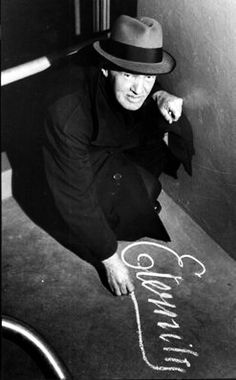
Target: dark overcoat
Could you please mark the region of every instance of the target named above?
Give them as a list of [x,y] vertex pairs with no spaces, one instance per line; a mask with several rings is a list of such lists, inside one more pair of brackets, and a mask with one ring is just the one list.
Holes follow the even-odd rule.
[[[47,180],[57,208],[67,227],[66,238],[72,243],[75,252],[89,252],[100,260],[106,259],[117,250],[117,240],[135,240],[144,236],[166,241],[170,240],[167,232],[154,208],[154,204],[148,193],[143,178],[140,174],[140,167],[148,172],[156,183],[156,198],[161,188],[158,178],[162,171],[176,177],[177,169],[182,161],[186,170],[191,174],[191,159],[193,152],[191,131],[183,131],[180,125],[169,126],[160,114],[154,101],[149,96],[141,109],[137,111],[126,111],[117,103],[105,78],[97,68],[83,68],[75,67],[73,75],[73,85],[77,90],[67,92],[52,103],[48,109],[46,120],[44,152],[44,158]],[[172,150],[163,142],[163,136],[168,130],[175,138]]]

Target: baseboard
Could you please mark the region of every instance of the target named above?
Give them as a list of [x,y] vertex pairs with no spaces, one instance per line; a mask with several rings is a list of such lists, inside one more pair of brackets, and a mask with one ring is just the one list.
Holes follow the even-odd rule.
[[1,189],[1,197],[2,201],[12,196],[12,168],[1,173],[1,182],[2,180]]

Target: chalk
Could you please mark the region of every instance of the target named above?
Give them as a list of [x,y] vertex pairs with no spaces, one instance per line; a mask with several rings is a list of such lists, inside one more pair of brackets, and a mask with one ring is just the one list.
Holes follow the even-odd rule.
[[164,359],[166,360],[165,361],[169,362],[170,361],[178,363],[186,364],[187,367],[191,367],[191,365],[189,361],[185,358],[186,359],[182,359],[169,357]]
[[[202,270],[199,272],[195,272],[194,275],[200,278],[203,276],[206,271],[206,269],[203,263],[192,255],[185,254],[180,256],[177,252],[170,248],[162,244],[156,243],[157,242],[142,241],[139,241],[132,243],[127,246],[122,250],[121,255],[122,260],[127,266],[132,268],[135,269],[139,269],[142,267],[138,264],[139,265],[133,265],[128,262],[125,258],[125,255],[128,250],[136,246],[143,245],[152,246],[163,249],[165,251],[172,254],[176,259],[178,263],[178,264],[182,269],[184,266],[183,259],[187,258],[198,263]],[[144,253],[143,254],[139,254],[138,258],[138,262],[142,257],[145,257],[149,259],[151,264],[148,266],[142,268],[144,269],[150,269],[153,267],[154,263],[153,259],[148,254]]]
[[[149,298],[148,301],[156,305],[158,307],[153,312],[157,314],[163,314],[171,318],[171,323],[165,322],[157,321],[157,326],[164,329],[179,329],[180,325],[173,319],[178,317],[177,313],[170,312],[166,307],[176,308],[175,304],[171,304],[165,300],[174,297],[166,291],[171,290],[171,286],[165,284],[159,280],[165,278],[174,280],[179,286],[182,279],[182,277],[166,273],[158,273],[150,271],[154,266],[154,260],[148,253],[139,253],[137,259],[137,264],[130,264],[125,256],[128,250],[133,247],[141,245],[154,246],[163,249],[167,253],[173,255],[179,267],[183,268],[185,259],[190,260],[196,263],[200,266],[200,270],[192,273],[200,279],[206,271],[204,264],[193,256],[187,254],[181,255],[165,245],[144,241],[131,243],[122,250],[121,257],[125,265],[140,271],[136,274],[136,278],[139,279],[144,287],[156,295],[159,299],[153,299]],[[167,367],[157,364],[155,365],[150,362],[147,357],[144,346],[140,315],[138,303],[134,291],[130,292],[130,296],[134,306],[137,328],[139,347],[144,361],[148,366],[150,368],[157,371],[171,371],[186,372],[186,369],[179,367]],[[198,353],[188,348],[178,347],[164,347],[163,350],[171,353],[180,354],[189,354],[198,357]],[[192,366],[186,358],[184,359],[173,357],[165,357],[164,361],[169,362],[184,364],[188,367]],[[160,339],[169,342],[169,339],[183,340],[181,336],[167,332],[166,334],[161,334]],[[189,347],[194,347],[190,343]]]
[[152,369],[158,371],[174,371],[183,372],[184,374],[185,370],[183,368],[177,367],[167,367],[156,365],[152,365],[154,364],[150,363],[146,355],[145,348],[144,348],[142,332],[141,325],[140,315],[138,303],[135,294],[134,290],[133,292],[130,293],[131,300],[132,299],[135,311],[137,326],[138,330],[137,331],[139,339],[139,345],[142,355],[142,357],[145,363]]
[[167,108],[165,108],[168,114],[169,117],[170,115],[171,119],[171,120],[168,120],[169,125],[170,124],[174,121],[173,120],[175,120],[175,118],[174,114],[171,109],[170,109],[166,107]]
[[[192,350],[187,349],[183,348],[168,347],[164,347],[163,350],[168,351],[178,352],[183,353],[187,353],[191,354],[195,356],[199,356],[198,353]],[[192,346],[191,344],[190,346]]]
[[169,108],[168,111],[167,111],[169,115],[173,118],[174,118],[174,114]]

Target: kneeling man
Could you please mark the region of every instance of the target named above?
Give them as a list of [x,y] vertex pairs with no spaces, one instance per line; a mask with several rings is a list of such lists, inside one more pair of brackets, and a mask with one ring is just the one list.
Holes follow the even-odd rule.
[[[100,67],[78,68],[78,81],[76,90],[55,101],[49,108],[46,123],[46,139],[44,147],[44,159],[47,179],[56,207],[67,227],[66,238],[73,248],[73,252],[91,255],[104,264],[110,289],[117,295],[124,295],[133,291],[134,287],[127,269],[117,253],[118,240],[132,241],[144,237],[148,237],[169,242],[169,236],[159,217],[160,205],[157,199],[162,187],[157,177],[163,172],[175,177],[179,166],[187,156],[183,151],[183,160],[174,154],[163,139],[166,132],[175,133],[173,122],[177,122],[181,115],[183,100],[161,89],[156,80],[158,75],[170,73],[175,68],[175,59],[163,49],[162,27],[156,20],[147,17],[137,18],[122,15],[115,21],[108,39],[94,42],[94,48],[101,59]],[[183,139],[182,148],[188,150],[180,129],[177,139]]]

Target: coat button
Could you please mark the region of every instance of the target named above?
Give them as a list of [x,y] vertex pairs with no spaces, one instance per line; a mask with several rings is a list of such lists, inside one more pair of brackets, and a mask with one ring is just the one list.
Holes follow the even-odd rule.
[[155,205],[154,209],[157,214],[159,214],[162,208],[159,202],[157,200],[156,203],[156,207]]
[[118,173],[116,173],[113,175],[113,179],[117,181],[118,181],[122,178],[122,174]]

